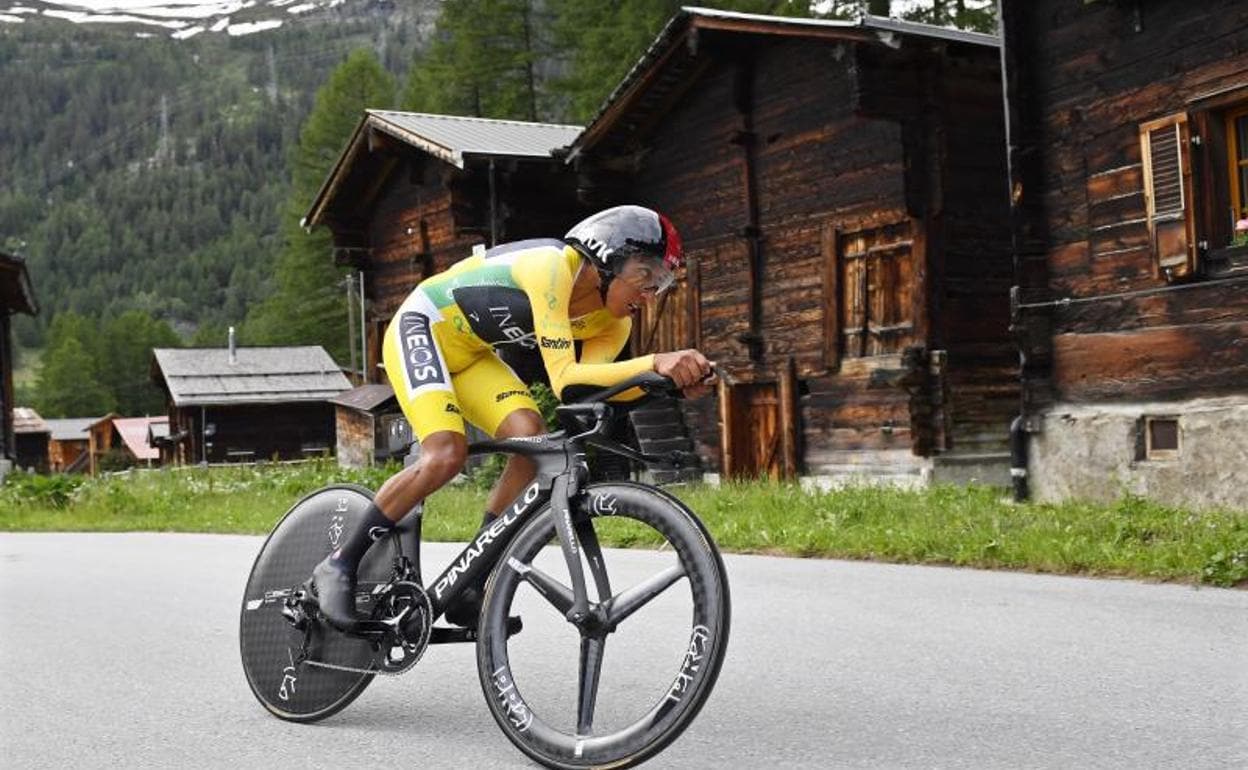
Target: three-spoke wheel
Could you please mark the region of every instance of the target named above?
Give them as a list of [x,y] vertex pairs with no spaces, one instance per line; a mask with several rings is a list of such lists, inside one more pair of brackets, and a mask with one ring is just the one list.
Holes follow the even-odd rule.
[[[555,515],[548,507],[523,528],[505,552],[487,587],[478,648],[480,682],[493,716],[511,741],[534,760],[557,768],[628,767],[645,760],[674,740],[695,717],[712,689],[725,654],[730,616],[729,590],[722,560],[704,527],[678,500],[649,487],[624,483],[591,485],[577,501],[573,519],[590,590],[590,614],[584,619],[569,618],[574,599],[566,564],[556,544]],[[632,552],[613,552],[609,566],[599,546],[600,535],[610,532],[612,539],[654,544],[669,563],[655,570],[652,557],[636,558]],[[515,613],[524,615],[526,634],[508,639],[506,619]],[[576,661],[575,673],[559,665]]]

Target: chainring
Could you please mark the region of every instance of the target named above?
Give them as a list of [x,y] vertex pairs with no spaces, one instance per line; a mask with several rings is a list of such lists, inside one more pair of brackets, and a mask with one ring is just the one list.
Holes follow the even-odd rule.
[[423,587],[413,581],[399,581],[392,584],[378,597],[371,618],[394,626],[394,636],[388,635],[375,654],[374,663],[379,673],[394,675],[406,672],[419,661],[428,647],[433,623],[433,614],[430,600]]

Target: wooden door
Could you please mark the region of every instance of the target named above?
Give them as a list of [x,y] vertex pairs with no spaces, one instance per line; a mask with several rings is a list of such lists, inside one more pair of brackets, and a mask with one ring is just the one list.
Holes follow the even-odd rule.
[[722,469],[725,476],[732,478],[779,478],[783,469],[784,458],[780,425],[780,402],[778,388],[775,383],[723,385],[721,389],[721,406],[724,425]]

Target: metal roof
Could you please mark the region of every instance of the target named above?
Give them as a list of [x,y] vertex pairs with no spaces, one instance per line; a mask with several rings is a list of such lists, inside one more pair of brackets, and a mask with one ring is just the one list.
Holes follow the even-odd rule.
[[307,228],[316,225],[358,156],[369,144],[369,130],[385,134],[462,169],[468,156],[551,159],[555,150],[568,146],[581,131],[581,126],[382,110],[366,110],[345,148],[319,190],[301,224]]
[[432,114],[377,110],[367,110],[370,124],[390,134],[461,168],[466,155],[550,158],[554,150],[567,146],[580,132],[582,126],[527,122]]
[[372,383],[359,386],[343,393],[335,398],[330,399],[330,403],[363,411],[370,411],[395,397],[393,389],[389,384],[381,383]]
[[293,347],[240,347],[236,349],[236,360],[231,362],[229,348],[191,349],[153,349],[156,364],[176,407],[239,404],[283,403],[302,401],[327,401],[350,387],[350,383],[330,356],[320,345]]
[[77,418],[51,419],[45,420],[51,432],[51,439],[55,441],[87,441],[89,437],[88,432],[90,427],[97,422],[100,418],[89,417],[91,418]]
[[785,17],[735,12],[686,5],[671,18],[645,52],[608,96],[594,116],[571,144],[566,160],[570,163],[587,144],[587,139],[602,132],[599,124],[614,105],[632,91],[644,74],[663,59],[672,46],[689,28],[718,30],[750,34],[782,34],[817,37],[867,38],[894,48],[902,44],[899,36],[916,37],[1000,48],[1000,36],[867,15],[855,20]]
[[50,433],[50,427],[33,408],[23,407],[15,407],[13,411],[13,429],[16,434]]
[[0,252],[0,312],[5,313],[22,312],[29,315],[37,315],[38,309],[24,259],[18,256]]
[[156,424],[165,423],[167,433],[168,416],[153,417],[115,418],[112,423],[120,435],[127,449],[139,460],[159,460],[159,450],[151,446],[148,441],[150,427]]

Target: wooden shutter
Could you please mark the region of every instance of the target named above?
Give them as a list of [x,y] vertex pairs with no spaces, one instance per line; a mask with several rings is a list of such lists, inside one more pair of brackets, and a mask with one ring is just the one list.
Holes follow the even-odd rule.
[[1169,280],[1190,275],[1195,269],[1195,246],[1191,175],[1191,160],[1187,114],[1181,113],[1141,125],[1140,132],[1144,177],[1146,209],[1153,252],[1159,274]]

